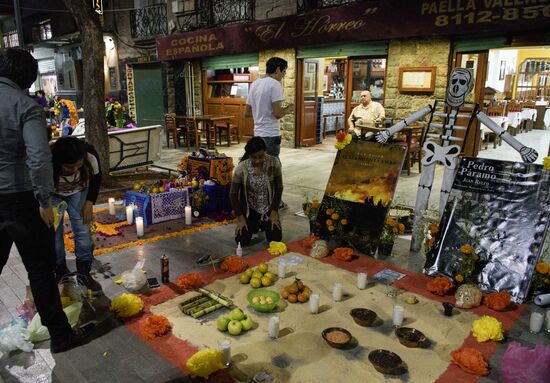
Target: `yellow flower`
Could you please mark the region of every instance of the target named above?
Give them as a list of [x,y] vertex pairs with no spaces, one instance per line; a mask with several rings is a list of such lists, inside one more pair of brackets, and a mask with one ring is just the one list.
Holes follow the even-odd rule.
[[327,216],[331,216],[333,213],[335,211],[331,208],[330,208],[326,210],[326,214]]
[[550,156],[545,156],[547,157],[544,157],[543,161],[543,165],[544,169],[550,171]]
[[545,274],[549,272],[549,267],[547,263],[545,262],[538,262],[536,266],[536,271],[541,274]]
[[333,226],[328,226],[328,230],[331,232],[335,230],[335,227]]
[[312,201],[311,206],[311,207],[315,209],[318,208],[319,208],[320,204],[320,202],[319,201],[315,199],[315,200]]
[[352,140],[352,135],[350,134],[346,134],[344,138],[344,136],[341,136],[342,140],[337,140],[335,147],[336,149],[341,150],[347,146]]
[[144,303],[141,298],[133,294],[125,293],[114,298],[111,302],[110,310],[116,313],[120,317],[130,317],[137,314],[142,311],[144,307]]
[[460,283],[464,280],[464,278],[461,274],[457,274],[455,277],[455,280]]
[[347,219],[342,219],[341,222],[342,225],[347,225],[348,223]]
[[503,339],[503,327],[502,323],[495,318],[490,316],[483,316],[483,317],[473,322],[471,331],[473,335],[477,340],[479,342],[483,342],[491,340],[499,341]]
[[333,225],[333,221],[331,219],[327,219],[326,221],[326,225],[328,226],[332,226]]
[[281,255],[285,254],[288,250],[286,244],[282,242],[272,241],[269,244],[268,252],[272,255]]
[[463,254],[473,254],[474,251],[474,247],[470,245],[464,245],[459,248],[459,252]]
[[331,215],[331,219],[333,220],[337,220],[339,219],[339,215],[338,213],[334,213]]

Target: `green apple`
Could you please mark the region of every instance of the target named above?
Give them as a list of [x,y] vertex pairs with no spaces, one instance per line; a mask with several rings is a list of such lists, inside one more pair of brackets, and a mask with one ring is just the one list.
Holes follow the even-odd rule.
[[258,270],[262,273],[266,273],[268,270],[268,265],[264,263],[260,263],[258,266]]
[[255,271],[251,268],[250,268],[246,270],[245,273],[248,277],[252,277],[252,276],[254,272]]
[[228,329],[228,324],[230,321],[230,319],[228,317],[222,316],[218,318],[216,322],[218,330],[223,331],[227,331]]
[[236,320],[233,320],[229,322],[228,326],[228,330],[231,335],[238,335],[240,334],[242,330],[242,326],[241,322]]
[[244,319],[245,315],[243,311],[239,308],[235,308],[237,309],[232,310],[229,315],[229,318],[234,321],[239,321],[243,319]]
[[248,284],[250,281],[250,276],[249,276],[245,273],[243,273],[240,277],[240,282],[243,284]]
[[252,278],[256,278],[261,279],[263,277],[263,273],[262,273],[259,271],[254,271],[252,275]]
[[250,330],[251,329],[253,324],[252,319],[250,314],[246,314],[244,319],[239,322],[242,324],[242,329],[246,331]]

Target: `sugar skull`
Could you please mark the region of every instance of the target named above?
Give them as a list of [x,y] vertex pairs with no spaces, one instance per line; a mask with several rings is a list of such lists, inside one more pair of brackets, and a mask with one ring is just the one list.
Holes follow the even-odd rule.
[[478,307],[481,303],[482,298],[482,294],[479,288],[472,284],[467,284],[459,287],[455,294],[456,303],[456,307],[465,308],[471,308]]
[[473,74],[471,70],[464,68],[455,68],[451,71],[447,93],[447,104],[452,107],[459,107],[463,105],[465,101],[466,96],[470,93],[474,85]]

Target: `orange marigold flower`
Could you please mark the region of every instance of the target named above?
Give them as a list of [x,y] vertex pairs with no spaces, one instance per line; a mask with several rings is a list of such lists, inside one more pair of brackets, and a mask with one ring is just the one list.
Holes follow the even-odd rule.
[[339,215],[338,213],[334,213],[331,215],[331,219],[333,220],[337,220],[339,219]]
[[545,274],[549,272],[549,267],[547,263],[543,261],[544,262],[541,262],[537,263],[536,267],[536,271],[541,274]]
[[480,351],[472,348],[461,348],[452,352],[451,353],[452,359],[452,363],[456,364],[463,370],[469,373],[476,375],[485,375],[489,374],[487,362]]
[[228,271],[232,273],[239,273],[245,271],[248,267],[248,266],[247,262],[242,259],[243,258],[235,255],[234,255],[227,257],[223,262],[220,267],[222,271]]
[[463,282],[464,278],[461,274],[457,274],[455,277],[455,280],[460,283]]
[[433,234],[434,234],[438,233],[439,229],[437,228],[439,227],[433,224],[429,224],[428,227],[429,231]]
[[335,227],[333,226],[328,226],[328,230],[331,232],[335,230]]
[[305,238],[302,242],[305,248],[311,248],[314,242],[318,240],[319,238],[314,235],[309,235],[309,236]]
[[319,201],[315,199],[315,201],[314,199],[311,203],[311,207],[315,209],[318,208],[319,208],[320,204],[320,202]]
[[433,293],[434,294],[442,296],[446,294],[453,288],[453,284],[452,283],[448,278],[442,277],[437,277],[430,281],[427,285],[427,290]]
[[327,219],[326,221],[326,225],[328,226],[332,226],[333,225],[333,221],[331,219]]
[[171,326],[167,318],[163,316],[159,315],[151,315],[140,322],[140,332],[148,339],[153,339],[162,336],[166,334],[171,330]]
[[469,245],[464,245],[459,248],[459,252],[463,254],[473,254],[474,250],[475,250],[473,246]]
[[400,234],[404,234],[405,230],[405,225],[401,223],[398,224],[399,232]]
[[345,247],[343,248],[338,248],[334,249],[333,254],[334,257],[340,260],[348,262],[352,260],[353,258],[353,249]]
[[390,218],[386,220],[386,224],[392,227],[396,227],[397,226],[397,222],[394,219]]
[[394,227],[391,229],[393,234],[398,234],[398,228]]
[[503,311],[510,303],[511,299],[510,295],[506,292],[494,292],[489,294],[484,297],[484,303],[491,309],[497,311]]
[[347,225],[348,223],[347,219],[343,219],[340,221],[342,225]]
[[344,132],[343,130],[336,133],[336,138],[338,142],[343,142],[345,140],[346,136],[346,132]]
[[327,216],[331,216],[334,212],[334,209],[330,208],[326,210],[326,214]]
[[189,273],[187,274],[182,274],[175,283],[175,285],[182,289],[189,291],[202,286],[204,285],[204,281],[203,280],[198,273]]

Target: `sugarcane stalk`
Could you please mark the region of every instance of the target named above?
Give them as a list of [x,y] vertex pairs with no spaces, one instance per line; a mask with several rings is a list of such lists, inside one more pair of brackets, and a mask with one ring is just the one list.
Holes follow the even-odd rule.
[[192,308],[193,309],[188,310],[188,312],[192,314],[193,313],[216,304],[217,302],[211,299],[209,299],[209,300],[199,305]]
[[222,304],[218,303],[217,303],[212,306],[205,308],[199,311],[192,314],[192,317],[196,319],[201,317],[220,308],[224,307]]
[[226,307],[230,307],[232,305],[232,301],[215,293],[203,288],[198,288],[197,290],[205,295],[209,296],[209,297]]
[[210,299],[210,298],[203,295],[201,295],[181,303],[180,306],[181,310],[184,311]]

